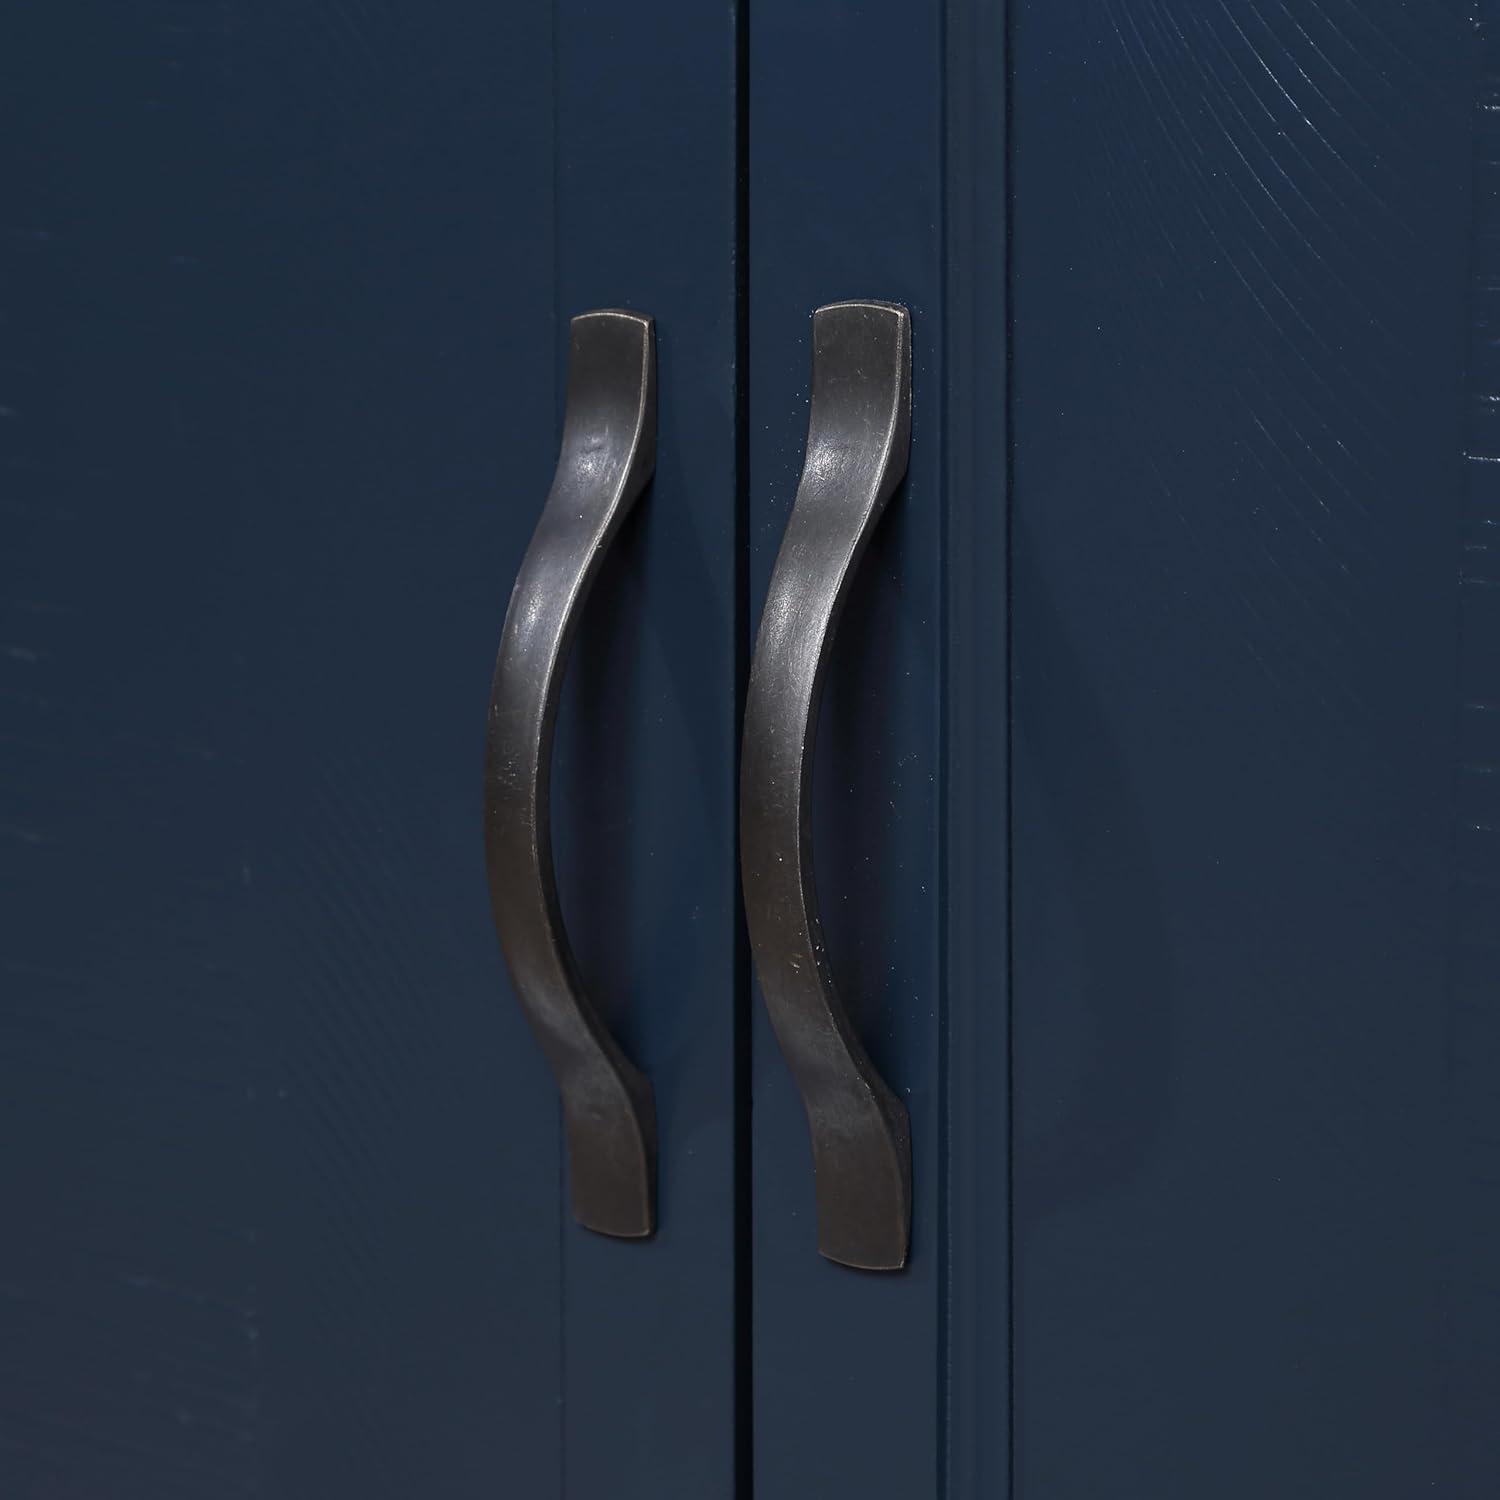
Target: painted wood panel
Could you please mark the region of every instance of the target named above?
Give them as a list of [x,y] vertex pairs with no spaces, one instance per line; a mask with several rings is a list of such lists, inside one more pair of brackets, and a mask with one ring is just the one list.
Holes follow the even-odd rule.
[[1468,5],[1019,1],[1013,22],[1013,236],[1016,1497],[1055,1500],[1115,1494],[1321,1497],[1491,1494],[1500,1468],[1473,1421],[1497,1368],[1481,1359],[1489,1291],[1473,1260],[1495,1196],[1461,1136],[1496,1114],[1458,1081],[1473,1064],[1475,934],[1498,931],[1477,839],[1471,789],[1487,623],[1462,529],[1483,381],[1466,370],[1489,187],[1475,172],[1482,33]]

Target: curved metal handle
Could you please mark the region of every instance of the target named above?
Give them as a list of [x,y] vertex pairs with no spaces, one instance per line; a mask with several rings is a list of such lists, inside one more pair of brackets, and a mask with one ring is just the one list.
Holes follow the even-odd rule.
[[489,704],[485,782],[485,843],[492,912],[516,992],[560,1086],[569,1153],[574,1216],[586,1227],[612,1236],[644,1237],[654,1229],[656,1130],[652,1086],[625,1056],[585,996],[562,922],[553,869],[549,788],[554,726],[569,644],[605,550],[654,470],[656,417],[654,332],[651,319],[623,311],[597,311],[573,318],[566,408],[560,457],[549,494],[517,577],[504,624]]
[[828,966],[817,905],[811,847],[810,788],[819,699],[829,649],[850,583],[878,517],[906,470],[910,427],[911,326],[905,308],[879,302],[847,302],[820,308],[814,313],[812,394],[804,469],[773,572],[754,650],[746,705],[741,788],[742,867],[750,940],[761,987],[776,1035],[802,1095],[813,1142],[820,1252],[829,1259],[865,1269],[900,1269],[907,1259],[911,1203],[909,1126],[906,1108],[882,1080],[851,1027]]

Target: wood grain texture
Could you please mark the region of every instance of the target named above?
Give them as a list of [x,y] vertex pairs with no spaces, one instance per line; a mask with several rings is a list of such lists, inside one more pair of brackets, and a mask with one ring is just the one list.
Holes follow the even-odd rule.
[[1495,1250],[1500,1243],[1500,1137],[1495,1100],[1500,1071],[1500,559],[1500,444],[1496,440],[1500,393],[1500,65],[1500,9],[1488,0],[1475,11],[1481,65],[1474,102],[1473,201],[1470,267],[1466,463],[1459,541],[1459,622],[1453,744],[1452,873],[1447,990],[1449,1029],[1445,1062],[1451,1132],[1447,1182],[1452,1207],[1445,1220],[1449,1266],[1439,1313],[1439,1334],[1447,1380],[1441,1445],[1445,1490],[1461,1500],[1481,1500],[1500,1478],[1500,1425],[1493,1420],[1500,1393],[1500,1293]]
[[[1452,1037],[1454,965],[1495,933],[1494,908],[1455,875],[1455,760],[1461,655],[1476,673],[1490,634],[1457,567],[1472,409],[1466,366],[1475,234],[1474,134],[1481,40],[1465,6],[1301,0],[1072,0],[1016,6],[1013,47],[1016,1282],[1017,1497],[1481,1494],[1500,1478],[1471,1424],[1496,1387],[1482,1356],[1483,1291],[1460,1290],[1455,1255],[1474,1256],[1489,1203],[1454,1149],[1455,1072],[1480,1054]],[[1494,1094],[1468,1090],[1466,1129],[1494,1128]],[[1474,905],[1461,941],[1453,931],[1454,891]],[[1443,1320],[1463,1324],[1461,1357]]]

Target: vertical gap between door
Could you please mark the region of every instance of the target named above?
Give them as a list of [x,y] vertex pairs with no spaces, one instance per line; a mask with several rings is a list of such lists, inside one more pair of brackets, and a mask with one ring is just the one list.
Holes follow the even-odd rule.
[[1004,694],[1005,708],[1004,871],[1006,928],[1011,937],[1006,946],[1005,1087],[1006,1136],[1005,1195],[1006,1270],[1004,1379],[1006,1396],[1005,1491],[1008,1500],[1016,1496],[1016,1231],[1015,1196],[1016,1116],[1015,985],[1014,774],[1014,558],[1015,502],[1014,473],[1015,437],[1013,402],[1014,383],[1013,246],[1014,203],[1013,148],[1013,38],[1016,0],[1006,0],[1001,25],[1001,75],[1004,81],[1002,160],[1003,166],[1003,273],[1004,485],[1005,611]]
[[734,1130],[734,1467],[736,1500],[754,1500],[754,1425],[753,1302],[754,1271],[751,1076],[750,958],[740,885],[738,806],[739,767],[750,650],[749,573],[749,0],[738,0],[734,7],[734,195],[735,401],[734,630],[734,806],[735,912],[733,967]]

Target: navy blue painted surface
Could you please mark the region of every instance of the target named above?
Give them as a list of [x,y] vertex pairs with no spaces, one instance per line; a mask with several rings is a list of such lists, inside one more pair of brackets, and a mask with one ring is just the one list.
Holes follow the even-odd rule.
[[1019,0],[1012,30],[1014,597],[1015,1430],[1017,1499],[1491,1496],[1500,1491],[1500,1340],[1496,1336],[1496,943],[1500,895],[1491,804],[1499,636],[1489,551],[1493,143],[1475,149],[1485,34],[1463,4]]
[[[1484,1497],[1500,1492],[1499,1158],[1500,590],[1496,585],[1497,29],[1491,2],[1019,0],[1000,6],[756,1],[746,160],[734,8],[675,2],[644,25],[601,3],[203,6],[148,2],[13,8],[0,39],[7,201],[0,236],[0,1186],[0,1491],[38,1498],[748,1495],[825,1497]],[[813,306],[853,295],[905,301],[916,335],[912,467],[870,549],[835,651],[819,744],[817,858],[834,971],[873,1057],[912,1109],[916,1209],[910,1270],[862,1276],[818,1260],[805,1120],[756,1000],[749,1057],[733,857],[736,693],[802,454]],[[553,464],[567,314],[614,303],[657,314],[661,381],[660,473],[605,568],[565,698],[555,780],[562,898],[590,987],[655,1083],[662,1124],[661,1231],[649,1245],[594,1239],[568,1222],[553,1087],[509,995],[486,908],[476,806],[483,695],[509,587]],[[736,288],[747,275],[754,360],[748,394]],[[754,1070],[754,1182],[744,1167],[745,1064]]]
[[[683,6],[670,45],[620,38],[590,6],[191,4],[13,6],[0,43],[6,103],[0,518],[0,1120],[7,1227],[0,1252],[0,1492],[23,1497],[602,1496],[727,1493],[734,1445],[734,1154],[733,684],[736,667],[732,16]],[[485,690],[511,581],[554,462],[567,314],[602,301],[644,306],[662,320],[663,463],[581,633],[556,775],[563,895],[587,974],[656,1082],[664,1129],[661,1237],[650,1246],[605,1245],[567,1220],[553,1085],[509,995],[484,893],[477,799]]]

